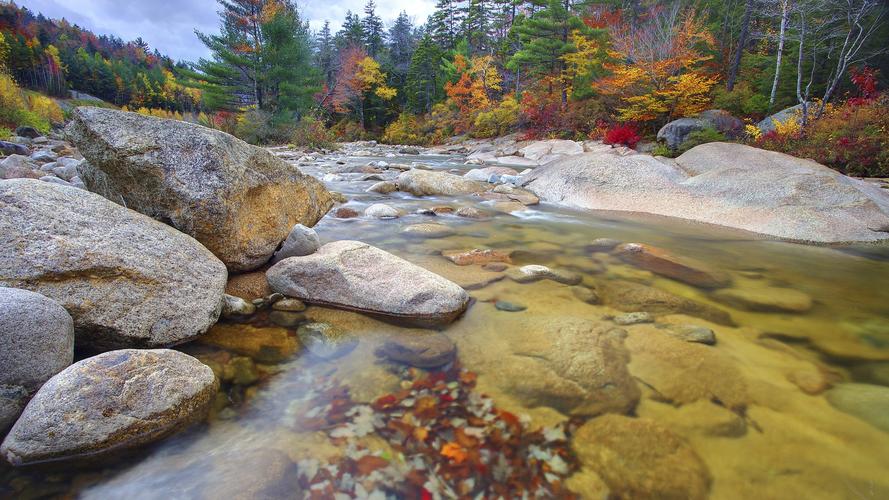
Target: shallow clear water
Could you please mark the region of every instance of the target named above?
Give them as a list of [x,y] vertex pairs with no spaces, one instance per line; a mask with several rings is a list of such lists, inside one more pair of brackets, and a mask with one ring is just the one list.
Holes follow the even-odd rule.
[[[613,318],[629,309],[614,291],[631,282],[695,301],[701,310],[726,312],[732,320],[711,324],[712,314],[670,314],[659,310],[654,323],[625,326],[620,351],[629,354],[628,369],[640,398],[627,415],[653,422],[683,443],[681,452],[654,460],[678,470],[650,474],[656,489],[677,487],[670,482],[698,480],[709,498],[889,498],[889,413],[878,414],[887,399],[832,403],[828,396],[849,383],[889,386],[889,246],[838,249],[777,242],[722,228],[643,215],[583,212],[543,205],[510,215],[477,198],[415,198],[397,193],[385,196],[363,192],[376,181],[328,181],[330,189],[344,193],[357,210],[382,200],[407,214],[395,220],[325,218],[315,227],[324,242],[346,239],[363,240],[469,287],[475,300],[463,318],[441,331],[456,343],[459,367],[444,375],[396,366],[381,360],[374,351],[390,336],[431,334],[352,313],[310,306],[305,315],[357,336],[357,348],[331,362],[314,358],[301,349],[294,333],[259,319],[252,325],[228,325],[228,342],[196,342],[181,348],[228,374],[208,422],[112,464],[32,470],[0,469],[0,495],[21,498],[79,495],[88,498],[215,498],[300,497],[309,483],[319,484],[315,497],[330,497],[333,479],[342,486],[344,469],[363,491],[418,496],[424,487],[446,496],[478,493],[489,475],[465,472],[457,456],[443,452],[443,444],[457,443],[464,452],[478,446],[480,456],[465,459],[494,464],[499,453],[516,459],[497,471],[515,479],[505,496],[516,496],[520,487],[544,496],[565,496],[568,488],[581,496],[598,497],[609,487],[630,497],[641,474],[633,467],[648,467],[644,455],[664,442],[644,434],[613,446],[614,454],[597,453],[608,444],[571,435],[587,421],[604,418],[584,409],[588,377],[608,367],[580,365],[586,340],[577,336],[616,328]],[[736,290],[792,289],[810,296],[813,305],[806,313],[754,312],[717,302],[712,293],[638,268],[604,252],[591,252],[590,244],[596,237],[649,244],[730,273]],[[441,251],[492,247],[513,252],[513,265],[537,264],[581,274],[583,286],[600,293],[599,305],[580,301],[570,286],[548,280],[521,284],[477,266],[456,266],[441,256]],[[420,239],[400,233],[404,227],[421,221],[450,225],[456,234],[444,238]],[[669,334],[678,325],[704,326],[715,331],[716,345],[691,344]],[[488,215],[484,219],[415,215],[417,208],[474,206]],[[418,162],[444,169],[468,169],[455,157],[404,157],[385,161]],[[410,412],[412,429],[425,428],[424,441],[392,431]],[[303,169],[320,177],[338,166],[327,161]],[[411,470],[424,470],[422,488],[409,482]],[[497,309],[497,300],[526,308],[515,313]],[[456,428],[487,429],[474,441]],[[508,441],[489,437],[495,427],[512,437]],[[431,395],[436,398],[426,414],[419,411]],[[373,158],[352,158],[348,163],[360,166]],[[679,485],[682,496],[702,496]]]

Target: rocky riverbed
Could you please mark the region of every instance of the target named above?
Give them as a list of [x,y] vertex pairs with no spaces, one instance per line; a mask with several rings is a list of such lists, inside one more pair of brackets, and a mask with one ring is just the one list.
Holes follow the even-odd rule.
[[[283,147],[260,151],[206,129],[170,129],[157,121],[80,112],[69,139],[17,139],[27,154],[2,160],[6,179],[41,174],[41,152],[51,151],[61,163],[86,161],[69,180],[0,180],[0,340],[4,345],[0,421],[9,430],[0,451],[11,465],[0,467],[0,496],[161,497],[317,497],[401,494],[409,497],[516,494],[684,498],[887,496],[889,313],[889,254],[884,244],[830,248],[782,242],[746,231],[625,211],[578,211],[620,172],[652,165],[688,196],[703,182],[684,159],[673,163],[594,143],[559,141],[521,143],[512,138],[423,149],[356,143],[318,154]],[[831,220],[849,222],[842,239],[879,222],[885,199],[879,190],[842,177]],[[621,204],[656,203],[656,184],[626,185]],[[781,228],[837,228],[784,212],[774,216]],[[785,165],[801,183],[811,166],[785,161]],[[829,203],[808,194],[798,210]],[[784,206],[794,198],[774,187]],[[134,139],[115,142],[118,129]]]

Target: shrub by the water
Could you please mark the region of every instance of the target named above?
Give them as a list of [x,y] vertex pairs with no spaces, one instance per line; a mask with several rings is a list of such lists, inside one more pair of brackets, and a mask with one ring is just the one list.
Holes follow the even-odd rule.
[[49,132],[52,124],[61,124],[64,118],[61,108],[52,99],[33,92],[23,92],[13,78],[6,73],[0,72],[0,126],[11,129],[21,126],[30,126],[45,134]]
[[304,116],[300,121],[295,128],[292,139],[292,144],[297,147],[316,150],[325,149],[332,149],[336,147],[334,135],[328,130],[323,122],[314,117],[308,116]]
[[505,97],[498,105],[488,111],[483,111],[477,114],[474,122],[474,126],[471,132],[471,136],[479,138],[487,138],[505,135],[517,126],[520,111],[519,104],[513,95]]
[[387,126],[382,137],[382,142],[389,144],[420,145],[424,145],[428,143],[427,138],[423,136],[420,126],[420,120],[414,115],[407,113],[401,113],[399,118]]
[[641,139],[635,124],[622,124],[609,129],[605,134],[603,143],[607,144],[614,145],[621,145],[634,148]]

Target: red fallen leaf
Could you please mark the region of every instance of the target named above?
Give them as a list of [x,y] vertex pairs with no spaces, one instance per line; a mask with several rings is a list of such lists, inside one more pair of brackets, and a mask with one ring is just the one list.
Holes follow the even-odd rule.
[[517,433],[521,432],[521,425],[519,420],[517,416],[507,411],[497,409],[495,411],[498,417],[506,423],[509,428],[510,432],[518,434]]
[[390,408],[396,404],[397,404],[397,399],[393,394],[388,394],[379,398],[373,403],[372,407],[374,410],[381,411]]
[[461,383],[468,386],[472,387],[475,385],[477,378],[477,374],[473,372],[467,371],[460,373],[459,378]]
[[424,487],[421,491],[421,500],[432,500],[433,498],[432,494],[427,490]]
[[440,397],[441,401],[444,402],[452,402],[456,400],[449,394],[442,394]]
[[367,455],[360,458],[357,462],[357,469],[360,475],[365,476],[379,469],[385,468],[389,465],[389,461],[381,457],[371,455]]

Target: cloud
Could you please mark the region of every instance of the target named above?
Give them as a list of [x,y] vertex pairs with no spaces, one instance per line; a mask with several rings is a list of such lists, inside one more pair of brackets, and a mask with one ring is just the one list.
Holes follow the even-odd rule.
[[[47,17],[55,19],[64,18],[99,35],[103,34],[114,35],[128,41],[141,37],[152,47],[176,60],[195,60],[208,55],[208,51],[193,33],[195,29],[204,32],[217,32],[219,24],[217,13],[219,6],[215,0],[18,0],[18,4]],[[298,4],[304,18],[309,20],[313,29],[320,29],[325,20],[330,21],[333,30],[337,31],[348,9],[363,16],[365,0],[304,0]],[[388,27],[401,11],[405,11],[420,25],[434,9],[434,0],[393,0],[379,2],[376,11]]]

